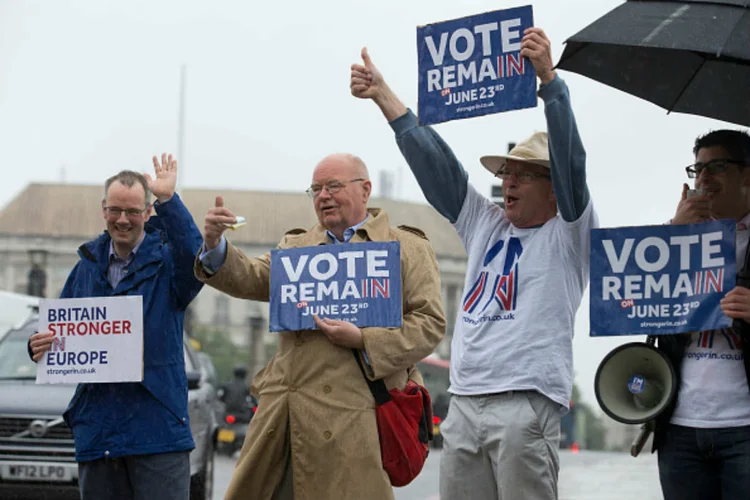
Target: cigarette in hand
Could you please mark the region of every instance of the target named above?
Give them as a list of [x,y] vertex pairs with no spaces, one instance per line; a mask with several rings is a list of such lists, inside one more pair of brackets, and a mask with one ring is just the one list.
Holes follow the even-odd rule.
[[240,216],[236,216],[236,222],[233,224],[224,224],[226,227],[232,230],[235,230],[245,225],[246,224],[246,220],[244,217]]

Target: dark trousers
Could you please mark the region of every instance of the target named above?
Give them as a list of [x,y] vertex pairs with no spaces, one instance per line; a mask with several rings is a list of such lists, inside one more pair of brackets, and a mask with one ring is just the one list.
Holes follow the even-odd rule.
[[750,500],[750,426],[712,429],[701,429],[669,425],[663,442],[658,449],[658,460],[660,481],[665,500]]
[[177,452],[101,459],[79,463],[79,484],[82,500],[189,500],[190,474],[189,451]]

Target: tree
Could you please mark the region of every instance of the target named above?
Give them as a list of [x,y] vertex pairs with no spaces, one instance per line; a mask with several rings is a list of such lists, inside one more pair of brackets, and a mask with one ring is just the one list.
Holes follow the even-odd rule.
[[234,344],[225,332],[205,325],[200,325],[196,323],[191,336],[200,343],[200,350],[210,356],[216,369],[218,378],[220,383],[231,379],[233,370],[235,366],[240,365],[247,367],[249,356],[249,350],[245,347],[239,347]]

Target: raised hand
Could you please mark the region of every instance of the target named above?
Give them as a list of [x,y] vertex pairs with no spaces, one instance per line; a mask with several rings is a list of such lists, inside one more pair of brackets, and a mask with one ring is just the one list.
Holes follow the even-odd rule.
[[352,95],[359,98],[366,98],[375,99],[382,96],[385,89],[385,83],[382,75],[372,62],[366,48],[362,48],[361,55],[363,64],[353,64],[351,67],[351,74],[350,87]]
[[543,30],[536,27],[532,27],[524,30],[524,36],[521,43],[521,56],[527,57],[532,63],[535,69],[537,76],[543,84],[548,83],[553,80],[556,74],[552,60],[550,42]]
[[672,220],[672,224],[692,224],[705,222],[710,219],[711,202],[710,198],[704,194],[697,194],[691,197],[687,196],[689,188],[687,184],[683,184],[681,199],[678,205],[676,213]]
[[148,183],[149,189],[160,202],[166,202],[172,197],[175,191],[177,174],[177,159],[170,154],[163,153],[160,162],[157,156],[153,156],[153,161],[155,173],[155,179],[148,174],[144,174]]
[[407,112],[407,108],[390,89],[387,85],[381,73],[373,63],[368,53],[367,48],[363,48],[361,52],[362,64],[354,64],[351,66],[350,89],[353,96],[363,99],[371,99],[377,104],[388,121],[394,120]]
[[220,242],[222,235],[227,229],[227,224],[235,224],[238,220],[229,209],[224,207],[223,199],[220,195],[215,198],[215,207],[210,209],[205,217],[204,230],[204,242],[207,250],[215,248]]

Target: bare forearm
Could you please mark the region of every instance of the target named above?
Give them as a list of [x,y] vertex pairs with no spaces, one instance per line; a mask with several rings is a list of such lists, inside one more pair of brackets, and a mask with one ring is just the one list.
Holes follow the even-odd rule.
[[403,103],[390,88],[386,86],[380,95],[374,98],[375,102],[381,110],[387,121],[390,122],[407,113],[407,108]]

